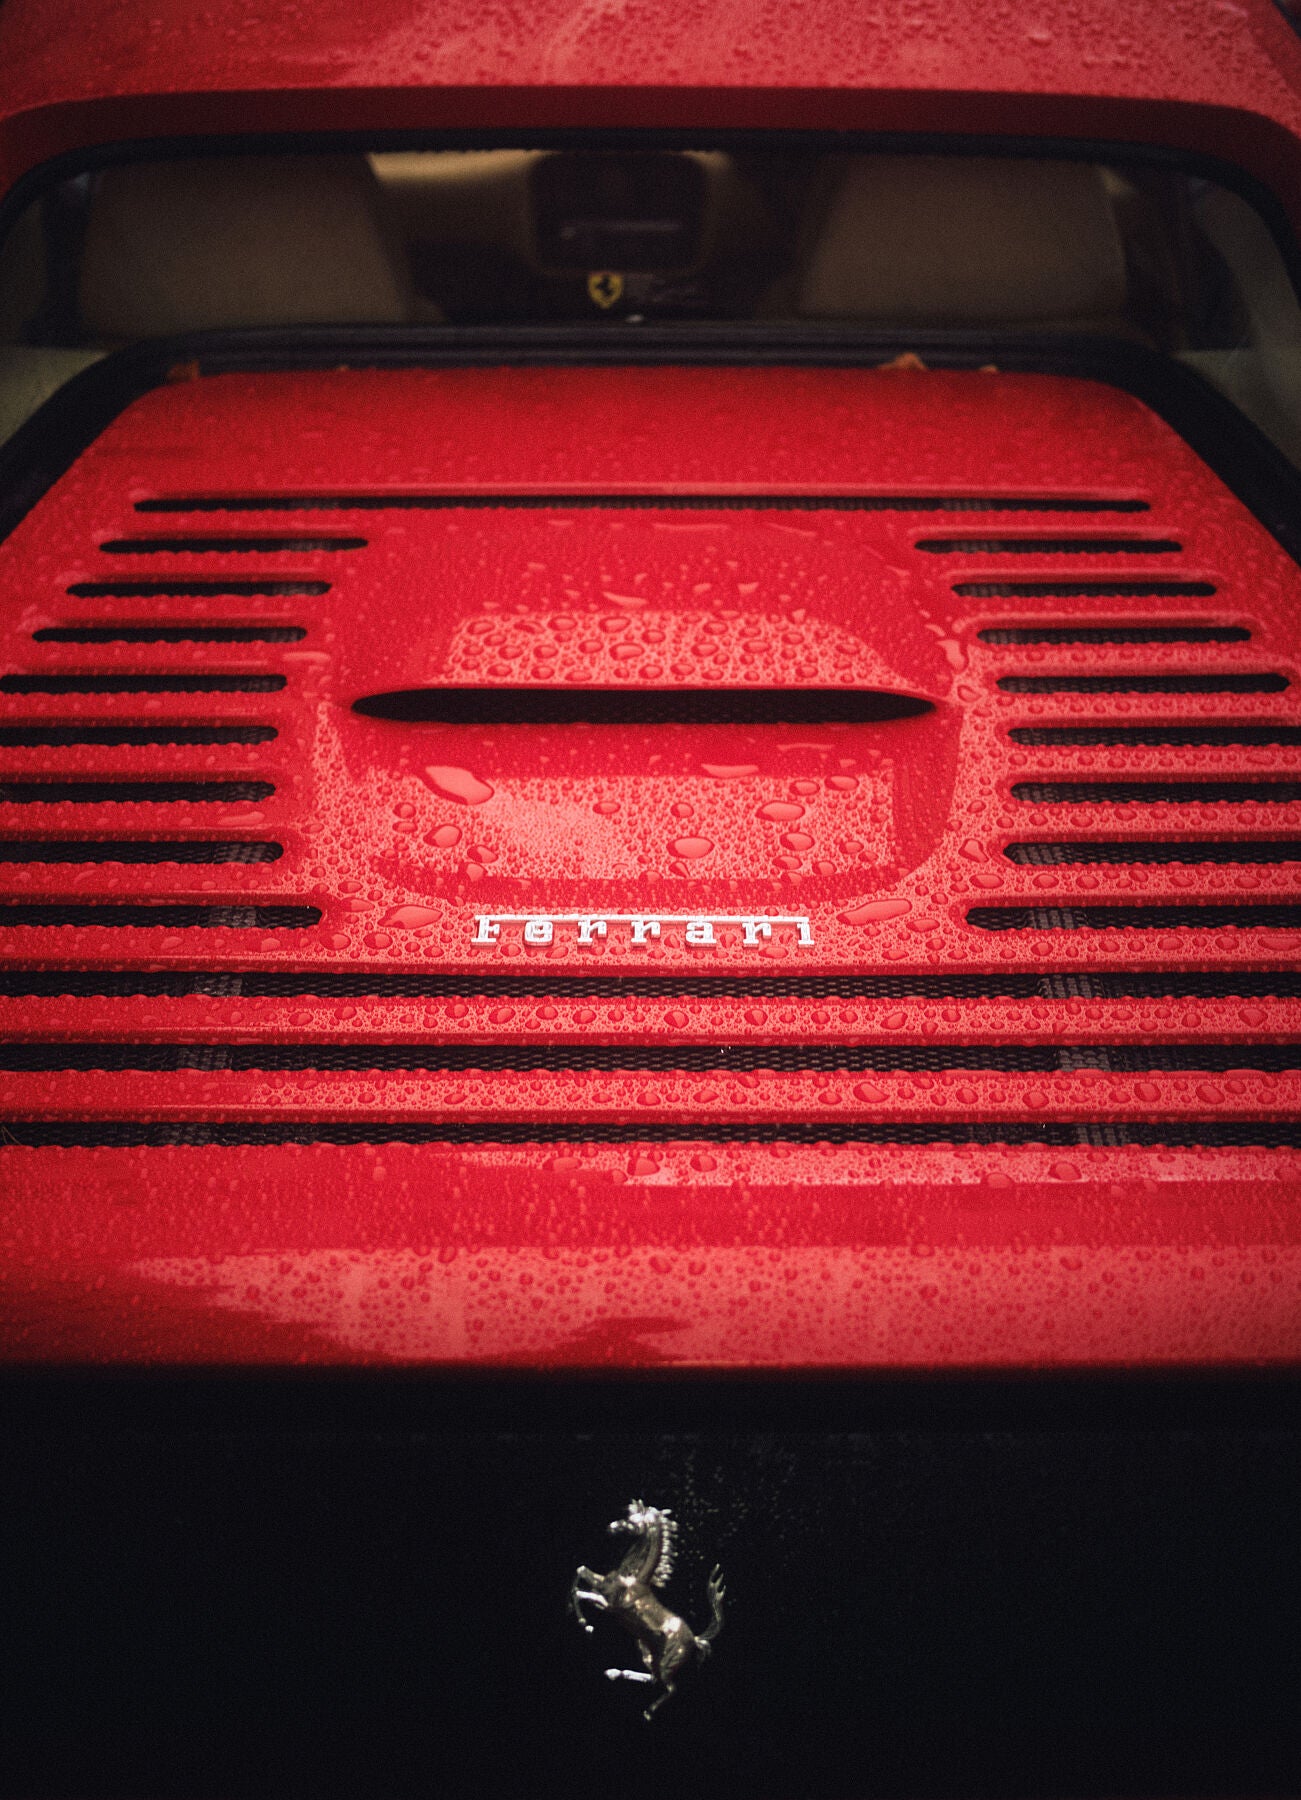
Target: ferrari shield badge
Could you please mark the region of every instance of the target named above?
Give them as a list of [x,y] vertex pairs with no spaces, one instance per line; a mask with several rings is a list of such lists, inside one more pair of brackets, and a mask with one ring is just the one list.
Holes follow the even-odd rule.
[[711,1615],[708,1624],[697,1633],[663,1602],[656,1590],[663,1587],[671,1576],[677,1525],[668,1512],[635,1499],[629,1503],[626,1517],[613,1520],[607,1529],[615,1536],[629,1536],[632,1541],[616,1569],[603,1575],[581,1564],[575,1572],[569,1600],[575,1617],[589,1635],[594,1629],[583,1609],[588,1606],[611,1614],[637,1641],[642,1667],[638,1669],[607,1668],[606,1678],[646,1684],[658,1690],[643,1714],[648,1719],[673,1695],[682,1672],[706,1659],[722,1627],[724,1587],[719,1566],[713,1567],[705,1588]]
[[609,271],[596,271],[588,274],[586,286],[589,297],[601,310],[607,310],[617,303],[624,291],[624,278],[620,273]]

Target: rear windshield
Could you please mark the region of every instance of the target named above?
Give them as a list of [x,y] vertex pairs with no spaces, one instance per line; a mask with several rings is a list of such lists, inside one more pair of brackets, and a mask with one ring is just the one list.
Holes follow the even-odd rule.
[[1106,336],[1178,359],[1226,394],[1296,462],[1301,462],[1301,311],[1277,238],[1252,206],[1229,188],[1170,167],[964,154],[514,149],[192,157],[112,166],[52,184],[17,218],[0,249],[0,437],[7,436],[71,375],[130,342],[201,331],[304,326],[479,327],[582,325],[625,336],[652,324],[688,333],[703,324],[797,326],[806,332],[867,328],[934,354],[947,337],[987,340],[991,361],[1008,337]]

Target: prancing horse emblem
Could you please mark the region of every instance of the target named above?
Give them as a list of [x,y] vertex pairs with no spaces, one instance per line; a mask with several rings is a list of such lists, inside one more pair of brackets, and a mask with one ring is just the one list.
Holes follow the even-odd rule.
[[706,1588],[712,1615],[709,1624],[698,1634],[664,1604],[654,1590],[665,1585],[671,1573],[677,1525],[668,1512],[633,1499],[628,1505],[628,1516],[611,1522],[608,1529],[614,1535],[629,1534],[634,1540],[615,1571],[602,1575],[580,1564],[571,1586],[570,1604],[576,1618],[589,1634],[594,1630],[581,1609],[588,1604],[611,1613],[637,1639],[644,1670],[606,1669],[607,1678],[659,1685],[661,1691],[643,1713],[648,1720],[675,1692],[677,1679],[690,1663],[704,1661],[723,1623],[724,1586],[718,1565],[712,1569]]

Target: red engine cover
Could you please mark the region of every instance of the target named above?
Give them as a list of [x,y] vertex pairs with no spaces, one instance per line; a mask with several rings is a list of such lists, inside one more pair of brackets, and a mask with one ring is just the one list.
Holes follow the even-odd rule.
[[[129,408],[0,547],[4,621],[0,775],[4,1353],[18,1359],[418,1361],[437,1364],[892,1368],[1294,1361],[1301,1347],[1298,745],[1298,569],[1203,463],[1139,401],[1101,385],[1046,377],[886,370],[508,369],[214,376],[161,388]],[[912,700],[912,716],[855,719],[866,691]]]

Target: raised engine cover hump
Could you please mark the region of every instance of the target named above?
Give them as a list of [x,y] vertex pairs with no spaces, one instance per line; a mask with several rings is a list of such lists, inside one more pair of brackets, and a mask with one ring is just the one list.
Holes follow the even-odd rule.
[[872,1367],[1294,1360],[1301,1346],[1296,1186],[1301,855],[1296,565],[1190,449],[1134,397],[1083,380],[922,370],[577,368],[244,374],[174,382],[131,405],[0,546],[4,623],[0,701],[0,1054],[10,1206],[2,1255],[6,1354],[30,1357]]

